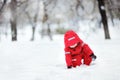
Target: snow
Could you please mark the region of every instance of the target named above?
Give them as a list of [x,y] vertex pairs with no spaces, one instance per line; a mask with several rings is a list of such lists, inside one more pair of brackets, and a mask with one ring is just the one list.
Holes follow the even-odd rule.
[[91,33],[88,38],[81,36],[81,34],[79,34],[85,42],[89,44],[89,45],[97,56],[98,57],[96,61],[92,63],[91,64],[90,66],[82,65],[80,67],[69,69],[66,68],[64,52],[64,46],[63,35],[56,35],[52,37],[54,37],[54,41],[51,41],[46,37],[43,39],[36,40],[32,42],[33,41],[17,41],[19,42],[3,41],[3,39],[0,43],[0,80],[120,80],[120,62],[119,64],[120,58],[120,53],[119,55],[120,49],[120,38],[119,33],[120,35],[120,30],[118,27],[117,29],[112,27],[110,30],[112,39],[110,40],[104,40],[103,34],[102,30],[97,31],[97,33]]

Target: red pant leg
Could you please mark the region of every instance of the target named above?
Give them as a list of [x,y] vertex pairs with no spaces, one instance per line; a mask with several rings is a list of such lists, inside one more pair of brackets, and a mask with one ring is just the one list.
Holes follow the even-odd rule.
[[91,65],[90,64],[92,60],[92,58],[88,55],[84,55],[83,59],[83,63],[87,65]]
[[83,47],[83,60],[84,64],[89,65],[90,65],[90,64],[92,60],[92,58],[90,56],[93,52],[87,44],[86,43]]
[[73,56],[72,59],[73,67],[79,66],[83,63],[81,63],[82,57],[81,55],[75,55],[77,56]]
[[90,47],[86,44],[84,44],[84,46],[82,48],[83,51],[81,51],[87,55],[91,55],[93,52]]

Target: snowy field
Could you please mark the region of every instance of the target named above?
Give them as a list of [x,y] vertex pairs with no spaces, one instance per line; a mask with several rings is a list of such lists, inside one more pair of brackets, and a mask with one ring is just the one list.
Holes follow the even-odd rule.
[[120,28],[111,28],[110,30],[112,39],[110,40],[104,40],[104,38],[103,31],[98,31],[98,33],[93,33],[87,38],[82,37],[84,41],[89,44],[89,45],[97,56],[98,57],[96,61],[91,64],[90,66],[82,65],[79,67],[71,69],[67,69],[66,66],[64,56],[64,48],[63,35],[54,35],[54,41],[50,41],[46,36],[46,38],[37,40],[33,42],[29,41],[20,41],[16,42],[6,41],[2,40],[0,43],[0,80],[120,80],[120,35]]

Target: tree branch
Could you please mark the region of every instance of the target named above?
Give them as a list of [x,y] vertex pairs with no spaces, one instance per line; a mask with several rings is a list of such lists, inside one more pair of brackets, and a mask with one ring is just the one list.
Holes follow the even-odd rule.
[[4,7],[7,1],[8,0],[4,0],[2,5],[0,9],[0,12],[2,12],[2,10]]

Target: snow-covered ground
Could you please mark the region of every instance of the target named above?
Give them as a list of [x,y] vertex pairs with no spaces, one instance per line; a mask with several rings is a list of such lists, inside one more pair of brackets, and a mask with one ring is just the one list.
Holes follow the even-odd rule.
[[119,26],[117,29],[111,28],[110,30],[112,39],[110,40],[104,40],[103,33],[101,30],[97,33],[93,33],[87,38],[82,37],[82,38],[85,42],[89,44],[89,45],[97,56],[98,57],[96,61],[91,64],[90,66],[82,65],[79,67],[71,69],[67,69],[66,66],[64,56],[64,48],[63,35],[55,35],[54,37],[54,41],[50,41],[46,36],[46,38],[37,40],[32,42],[28,41],[20,41],[16,42],[4,41],[2,40],[0,43],[0,80],[120,80],[120,65],[119,60],[120,62],[120,38],[119,33],[120,35],[120,31]]

